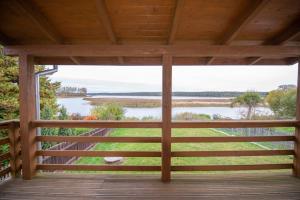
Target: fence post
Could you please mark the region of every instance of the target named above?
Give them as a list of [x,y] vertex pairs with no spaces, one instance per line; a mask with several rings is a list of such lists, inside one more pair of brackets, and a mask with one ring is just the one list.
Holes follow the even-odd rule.
[[[298,124],[295,130],[295,135],[296,139],[294,145],[294,149],[295,153],[294,162],[293,173],[296,177],[300,178],[300,128]],[[297,93],[296,110],[296,120],[300,121],[300,57],[298,60],[298,73],[297,89]]]
[[172,56],[168,55],[163,55],[163,64],[162,69],[163,73],[163,80],[162,101],[162,168],[161,174],[162,172],[161,178],[163,182],[169,182],[171,178],[171,122],[172,96]]
[[10,152],[10,160],[11,176],[14,177],[18,176],[20,171],[21,162],[20,157],[20,152],[21,148],[19,139],[20,139],[19,133],[19,129],[18,125],[14,122],[13,122],[9,124],[8,135],[10,142],[9,150]]

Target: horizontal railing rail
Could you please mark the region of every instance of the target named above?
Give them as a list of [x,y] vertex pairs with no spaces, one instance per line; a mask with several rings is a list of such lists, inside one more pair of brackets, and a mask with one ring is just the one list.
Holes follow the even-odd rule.
[[38,164],[37,167],[38,170],[62,170],[81,171],[159,171],[161,170],[161,166],[141,166],[117,165],[75,165],[55,164]]
[[111,121],[91,120],[37,120],[31,122],[31,126],[34,127],[41,127],[48,128],[52,127],[71,128],[121,128],[161,128],[162,124],[161,122],[157,121],[136,122],[132,121]]
[[[35,120],[31,122],[32,127],[43,127],[48,128],[52,127],[73,128],[78,128],[82,127],[87,128],[162,128],[162,122],[160,121],[113,121],[91,120]],[[211,120],[207,121],[175,121],[171,122],[172,128],[242,128],[265,127],[295,127],[300,126],[300,121],[294,120]]]
[[[54,120],[36,120],[31,122],[32,127],[40,127],[55,128],[59,127],[70,128],[84,127],[91,128],[162,128],[162,122],[156,121],[138,122],[140,121],[101,121],[97,120],[93,121],[78,120],[74,121],[67,120],[63,121]],[[223,120],[219,121],[175,121],[171,122],[171,128],[219,128],[238,127],[242,128],[265,127],[299,127],[299,121],[293,120],[255,120],[251,121],[243,120]],[[171,157],[231,157],[254,156],[295,156],[295,150],[238,150],[230,151],[171,151]],[[297,138],[291,134],[286,136],[237,136],[215,137],[171,137],[171,143],[216,143],[239,142],[273,142],[286,141],[295,142]],[[131,143],[162,143],[162,137],[126,137],[70,136],[36,136],[36,141],[61,142],[89,142],[93,143],[102,142]],[[36,156],[64,156],[87,157],[103,157],[107,156],[138,157],[163,157],[162,151],[92,151],[70,150],[61,151],[49,150],[36,151]],[[69,170],[73,171],[80,170],[84,171],[88,170],[93,171],[160,171],[162,166],[151,166],[105,165],[49,164],[38,164],[36,169],[43,170]],[[293,169],[293,163],[280,163],[278,164],[265,164],[243,165],[221,165],[187,166],[171,166],[171,171],[216,171],[261,170],[284,169]]]
[[36,139],[36,141],[40,141],[59,142],[87,142],[91,143],[106,142],[127,143],[160,143],[161,141],[161,137],[113,137],[89,136],[37,136]]

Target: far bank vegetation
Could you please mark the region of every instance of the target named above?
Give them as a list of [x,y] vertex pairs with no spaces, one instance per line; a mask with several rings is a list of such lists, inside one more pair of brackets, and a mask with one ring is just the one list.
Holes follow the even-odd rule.
[[57,96],[62,97],[83,97],[87,95],[87,89],[83,87],[84,88],[72,87],[60,87],[57,91]]

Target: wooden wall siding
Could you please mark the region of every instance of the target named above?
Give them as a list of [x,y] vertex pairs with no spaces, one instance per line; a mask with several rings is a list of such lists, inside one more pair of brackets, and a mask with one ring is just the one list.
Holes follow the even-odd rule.
[[[75,2],[64,0],[43,1],[35,0],[5,0],[0,2],[0,43],[6,45],[12,44],[17,45],[36,44],[74,44],[81,45],[85,44],[104,45],[110,44],[127,45],[131,44],[138,45],[172,45],[187,44],[212,45],[216,44],[227,45],[283,45],[299,46],[300,41],[299,30],[300,2],[296,0],[233,0],[217,1],[195,0],[160,0],[138,1],[95,0],[91,1],[79,0]],[[116,65],[157,65],[162,63],[159,54],[154,60],[146,58],[142,55],[138,56],[114,55],[109,57],[105,60],[92,58],[86,55],[64,57],[64,59],[52,55],[50,59],[44,56],[39,57],[39,64],[92,64],[105,65],[109,64]],[[292,64],[296,62],[286,62],[286,58],[296,58],[297,56],[285,56],[273,58],[266,55],[251,56],[243,55],[225,60],[222,55],[215,55],[197,55],[199,60],[183,56],[178,63],[175,57],[173,64],[178,65],[233,64]]]

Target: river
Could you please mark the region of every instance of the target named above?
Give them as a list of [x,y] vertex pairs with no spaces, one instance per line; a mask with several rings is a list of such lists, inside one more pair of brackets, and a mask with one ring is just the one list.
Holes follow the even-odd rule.
[[[224,117],[229,117],[233,119],[241,119],[241,113],[245,113],[248,109],[244,107],[233,107],[235,108],[227,107],[173,107],[172,110],[172,114],[173,116],[179,113],[186,112],[190,112],[198,114],[207,114],[211,116],[216,114],[220,115]],[[90,115],[90,111],[93,106],[88,103],[90,102],[83,100],[83,97],[75,97],[73,98],[58,98],[58,103],[66,107],[69,114],[75,113],[79,113],[84,116]],[[129,108],[125,107],[125,117],[134,117],[141,118],[149,116],[157,118],[161,118],[162,110],[161,112],[161,107],[149,108]],[[151,96],[147,97],[143,96],[137,97],[139,96],[94,96],[97,97],[102,97],[102,98],[106,97],[110,98],[114,97],[127,98],[140,98],[147,99],[151,98],[155,99],[162,98],[157,96]],[[257,113],[270,114],[272,113],[270,109],[266,107],[258,107],[256,111]],[[195,99],[195,97],[173,97],[173,99],[184,99],[191,98]],[[197,98],[202,98],[201,96]]]

